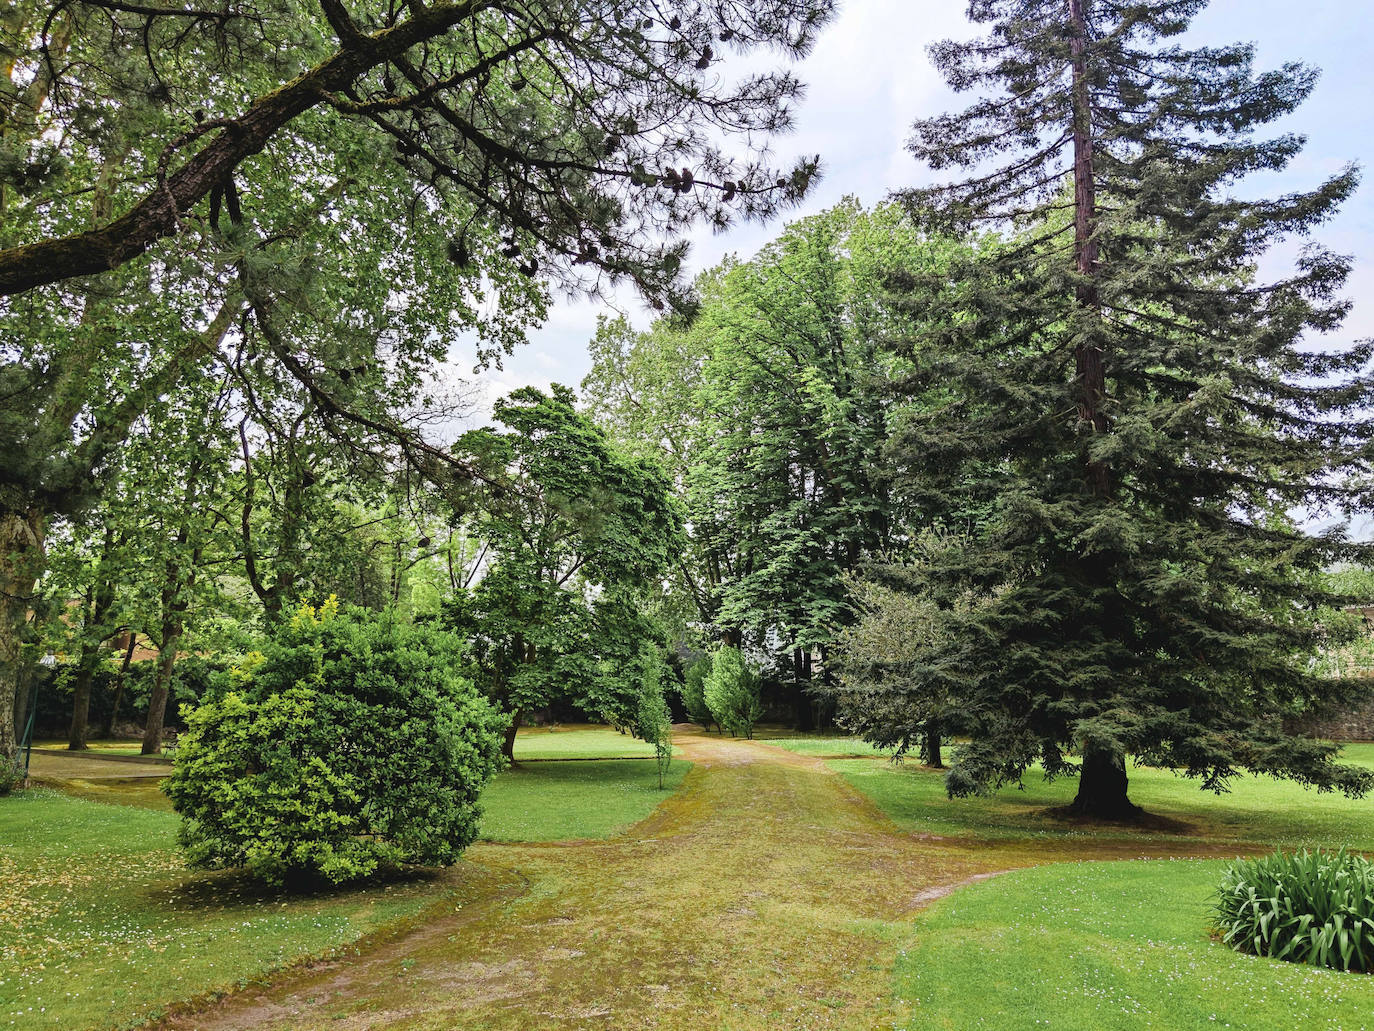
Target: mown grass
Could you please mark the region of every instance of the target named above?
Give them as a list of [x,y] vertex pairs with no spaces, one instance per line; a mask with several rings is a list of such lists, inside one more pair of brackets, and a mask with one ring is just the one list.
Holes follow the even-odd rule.
[[[434,872],[315,895],[277,893],[231,873],[186,872],[174,843],[178,820],[154,778],[63,781],[63,794],[43,787],[0,799],[0,1027],[53,1028],[126,1027],[156,1016],[166,1003],[235,987],[300,959],[341,949],[365,935],[393,926],[476,885],[480,873],[468,863],[442,873]],[[482,836],[503,841],[546,841],[610,836],[646,816],[679,785],[690,764],[674,762],[660,792],[653,759],[531,763],[499,774],[483,794]],[[605,754],[620,735],[600,727],[557,735],[566,753]]]
[[540,759],[653,758],[653,746],[607,726],[583,725],[548,727],[524,727],[518,731],[514,749],[515,760]]
[[[1275,1031],[1291,1027],[1357,1029],[1374,1027],[1374,979],[1241,955],[1212,939],[1210,906],[1226,862],[1221,860],[1141,860],[1059,863],[1014,872],[962,888],[916,918],[911,942],[894,967],[894,995],[916,1014],[907,1027],[1018,1031],[1039,1026],[1064,1031],[1230,1028]],[[1179,852],[1314,846],[1374,849],[1374,804],[1266,778],[1238,777],[1231,793],[1219,797],[1168,771],[1131,767],[1130,794],[1148,813],[1171,822],[1150,826],[1088,825],[1064,820],[1049,810],[1070,802],[1078,786],[1072,777],[1049,783],[1033,771],[1022,789],[1007,788],[988,798],[947,799],[941,772],[875,759],[840,759],[827,762],[907,832],[985,842],[1018,857],[1028,847],[1048,860],[1147,843]],[[1374,766],[1374,745],[1348,745],[1345,761]]]
[[[141,755],[141,742],[136,740],[98,740],[88,742],[88,751],[92,752],[117,755],[136,756]],[[61,750],[67,750],[68,741],[63,740],[34,741],[33,748]]]
[[520,842],[550,841],[608,837],[648,816],[681,782],[691,764],[680,760],[672,762],[659,790],[655,760],[610,759],[569,762],[546,762],[517,765],[495,777],[480,796],[484,812],[480,833],[486,840]]
[[812,735],[786,735],[775,737],[761,733],[758,738],[767,744],[783,748],[793,753],[822,758],[879,757],[886,758],[890,753],[855,737]]
[[1209,904],[1225,863],[1221,861],[1153,860],[1059,864],[1017,871],[963,889],[936,904],[916,921],[914,942],[899,954],[894,972],[894,992],[914,1006],[911,1029],[1023,1029],[1046,1026],[1061,1031],[1240,1028],[1269,1031],[1300,1027],[1356,1031],[1374,1027],[1374,978],[1237,954],[1209,937]]
[[63,1028],[126,1026],[156,1014],[160,1003],[234,986],[304,956],[335,950],[378,928],[418,913],[427,902],[447,893],[444,883],[422,878],[311,896],[284,896],[228,874],[193,874],[183,870],[175,846],[176,816],[166,812],[96,803],[38,788],[0,800],[0,1027]]
[[[1092,826],[1063,821],[1047,810],[1070,803],[1078,787],[1074,777],[1048,782],[1035,770],[1027,774],[1023,788],[1008,787],[987,798],[950,799],[945,795],[943,773],[869,758],[828,762],[905,830],[929,834],[1000,839],[1034,837],[1065,838],[1202,840],[1288,847],[1345,846],[1358,850],[1374,850],[1374,803],[1313,791],[1289,782],[1254,776],[1237,777],[1230,792],[1219,796],[1199,790],[1198,783],[1168,771],[1134,766],[1129,770],[1131,799],[1150,813],[1185,825],[1176,829],[1112,825]],[[1374,744],[1347,745],[1345,761],[1374,766]]]

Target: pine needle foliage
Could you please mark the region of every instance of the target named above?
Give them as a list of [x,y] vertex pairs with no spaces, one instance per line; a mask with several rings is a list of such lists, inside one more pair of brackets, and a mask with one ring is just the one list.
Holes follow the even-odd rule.
[[1283,719],[1353,690],[1316,674],[1307,662],[1321,631],[1311,612],[1344,602],[1317,573],[1338,563],[1367,560],[1371,548],[1309,526],[1366,504],[1371,432],[1370,344],[1310,339],[1341,326],[1349,260],[1309,243],[1284,277],[1264,282],[1255,267],[1272,245],[1304,237],[1330,216],[1358,183],[1351,167],[1309,190],[1257,201],[1235,184],[1248,173],[1281,171],[1299,154],[1301,138],[1262,131],[1309,96],[1317,73],[1296,63],[1257,72],[1250,45],[1187,47],[1179,40],[1202,0],[974,0],[968,16],[991,29],[981,40],[936,44],[931,56],[954,89],[980,95],[966,111],[917,121],[909,148],[928,168],[962,175],[901,196],[921,225],[947,232],[981,231],[979,247],[942,278],[907,275],[895,287],[925,328],[906,343],[916,369],[898,389],[939,404],[900,426],[887,452],[896,485],[919,512],[962,515],[966,546],[923,555],[890,579],[937,604],[947,625],[928,635],[925,680],[962,697],[961,718],[972,738],[949,775],[950,792],[967,795],[1017,780],[1036,761],[1051,775],[1082,774],[1075,808],[1092,817],[1131,816],[1124,757],[1176,768],[1218,791],[1242,768],[1357,794],[1370,788],[1371,774],[1335,763],[1335,747],[1284,732]]

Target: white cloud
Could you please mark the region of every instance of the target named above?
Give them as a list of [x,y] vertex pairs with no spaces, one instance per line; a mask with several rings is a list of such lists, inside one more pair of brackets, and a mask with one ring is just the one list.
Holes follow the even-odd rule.
[[[797,114],[797,132],[776,142],[779,160],[820,152],[826,175],[793,218],[823,210],[848,194],[872,205],[892,189],[925,181],[924,173],[903,147],[914,118],[960,107],[967,100],[948,91],[925,54],[929,43],[945,37],[963,38],[978,32],[964,21],[962,3],[915,3],[910,0],[849,0],[799,71],[810,89]],[[1374,106],[1363,102],[1374,93],[1374,63],[1366,59],[1374,44],[1374,21],[1368,17],[1367,0],[1343,0],[1295,7],[1289,0],[1216,0],[1196,22],[1192,40],[1213,44],[1255,39],[1261,67],[1271,67],[1287,60],[1306,60],[1325,67],[1325,74],[1313,97],[1279,129],[1308,134],[1308,151],[1282,176],[1271,177],[1261,185],[1267,191],[1309,188],[1349,160],[1374,160]],[[588,368],[586,350],[599,310],[627,310],[638,324],[647,324],[650,314],[626,291],[612,302],[559,301],[546,325],[531,335],[531,345],[506,360],[504,370],[487,374],[483,387],[491,399],[525,383],[546,386],[551,380],[577,386]],[[1359,299],[1374,295],[1374,191],[1365,188],[1317,238],[1335,250],[1355,255],[1358,269],[1349,286],[1358,303],[1342,337],[1374,336],[1374,304]],[[741,225],[720,236],[703,230],[692,235],[691,271],[712,266],[728,253],[751,254],[778,232],[776,225]]]

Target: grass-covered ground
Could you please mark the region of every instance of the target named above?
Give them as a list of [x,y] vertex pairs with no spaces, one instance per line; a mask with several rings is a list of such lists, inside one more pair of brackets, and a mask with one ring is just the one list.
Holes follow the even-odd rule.
[[[1020,839],[1028,837],[1204,840],[1285,847],[1322,846],[1374,850],[1374,801],[1353,801],[1333,792],[1321,794],[1289,782],[1250,776],[1236,778],[1230,793],[1219,796],[1199,790],[1198,782],[1161,770],[1132,766],[1129,773],[1131,799],[1150,813],[1182,824],[1179,828],[1086,827],[1055,818],[1047,810],[1068,804],[1077,790],[1076,778],[1066,778],[1047,783],[1038,772],[1028,773],[1022,788],[1008,787],[987,798],[948,799],[944,791],[944,775],[909,762],[895,765],[882,759],[836,759],[828,763],[906,830],[938,835]],[[1374,744],[1354,744],[1346,747],[1345,760],[1362,765],[1374,764]]]
[[[97,755],[141,756],[141,741],[122,739],[120,740],[95,740],[88,742],[87,751]],[[33,742],[34,749],[42,749],[68,751],[68,744],[66,740],[42,740]]]
[[[1210,896],[1225,860],[1137,860],[1142,854],[1222,856],[1306,843],[1374,849],[1374,805],[1248,777],[1220,799],[1167,772],[1132,768],[1132,798],[1169,823],[1143,828],[1066,823],[1046,811],[1069,800],[1076,785],[1038,778],[987,799],[948,800],[941,773],[868,755],[853,739],[784,736],[756,744],[697,734],[684,739],[699,770],[675,759],[668,790],[658,791],[652,760],[624,756],[638,744],[602,727],[522,731],[516,755],[533,760],[552,747],[574,761],[524,762],[497,778],[484,796],[483,838],[465,863],[437,877],[307,898],[262,893],[237,877],[184,872],[173,853],[174,814],[129,806],[157,801],[153,780],[72,780],[69,789],[123,805],[100,805],[43,791],[0,802],[0,1026],[96,1028],[149,1016],[168,1002],[239,984],[305,955],[343,948],[370,931],[417,926],[367,954],[341,987],[329,970],[262,991],[284,1010],[257,1009],[258,989],[237,995],[226,1028],[361,1026],[525,1028],[533,1014],[548,1027],[583,1027],[591,1021],[669,1028],[865,1027],[1027,1029],[1374,1028],[1374,980],[1241,956],[1210,938]],[[626,837],[549,849],[540,842],[613,836],[671,798],[650,824]],[[1348,760],[1374,765],[1374,745],[1352,746]],[[192,1015],[172,1026],[198,1027]]]
[[[962,888],[918,916],[894,969],[894,994],[913,1014],[906,1027],[1017,1031],[1038,1026],[1073,1031],[1216,1028],[1286,1031],[1290,1027],[1374,1029],[1374,977],[1336,973],[1237,954],[1211,938],[1211,897],[1227,860],[1156,860],[1062,863],[1017,870]],[[1134,766],[1130,770],[1130,796],[1149,813],[1166,821],[1152,826],[1089,826],[1057,818],[1050,810],[1070,802],[1077,786],[1073,778],[1048,783],[1037,773],[991,797],[951,800],[944,793],[943,772],[877,758],[831,758],[826,762],[903,829],[939,840],[976,842],[1020,866],[1027,848],[1043,850],[1045,862],[1114,848],[1127,858],[1132,844],[1188,852],[1325,846],[1374,851],[1374,802],[1314,791],[1268,778],[1238,777],[1231,793],[1217,796],[1170,772]],[[799,750],[827,756],[853,755],[853,744],[802,739]],[[1374,744],[1346,747],[1344,761],[1374,766]]]
[[299,958],[339,948],[372,931],[417,913],[431,900],[461,886],[462,876],[442,880],[416,879],[314,896],[285,897],[228,874],[191,874],[182,869],[175,847],[176,817],[168,812],[88,802],[42,788],[0,800],[0,1027],[69,1029],[126,1025],[157,1013],[162,1003],[232,986]]
[[[45,771],[70,761],[84,776],[62,781],[63,793],[44,786],[0,800],[0,1028],[85,1028],[128,1026],[159,1014],[164,1004],[238,986],[295,961],[346,947],[369,933],[398,926],[428,908],[442,911],[489,888],[490,874],[467,862],[445,872],[369,884],[353,890],[301,896],[266,890],[234,874],[185,871],[175,848],[177,818],[154,778],[120,778],[121,764],[105,763],[112,776],[84,780],[90,761],[66,757],[46,763]],[[500,774],[483,794],[482,838],[506,841],[544,841],[609,837],[648,815],[679,785],[690,764],[675,760],[660,791],[653,759],[529,763]],[[641,744],[603,727],[562,731],[521,731],[516,753],[526,759],[561,751],[563,757],[622,756]]]
[[1353,1031],[1374,1027],[1374,977],[1319,969],[1238,954],[1209,938],[1209,901],[1225,862],[1154,860],[1058,864],[1008,873],[961,890],[938,903],[917,921],[911,944],[899,954],[894,974],[894,992],[912,1006],[911,1029],[1054,1029],[1058,1031],[1188,1031],[1221,1028],[1280,1031],[1296,1028]]
[[659,789],[654,759],[609,759],[571,762],[543,762],[518,765],[500,774],[484,791],[481,800],[485,812],[481,825],[482,839],[498,841],[551,841],[610,837],[649,815],[681,782],[691,764],[674,759],[665,775],[663,790]]
[[655,752],[652,746],[627,734],[623,734],[610,727],[582,724],[548,727],[523,727],[518,731],[514,751],[515,760],[538,759],[647,758],[652,758]]
[[851,737],[814,735],[798,736],[780,731],[777,736],[765,731],[757,734],[756,738],[770,745],[777,746],[798,754],[816,757],[830,758],[851,757],[886,757],[888,753],[860,739]]

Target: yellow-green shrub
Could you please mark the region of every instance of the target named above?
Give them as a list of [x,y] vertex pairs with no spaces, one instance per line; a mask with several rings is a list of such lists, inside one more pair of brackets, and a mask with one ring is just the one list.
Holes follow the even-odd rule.
[[274,884],[300,876],[341,883],[370,875],[380,867],[403,864],[440,865],[452,864],[477,834],[478,792],[500,765],[500,739],[506,720],[458,672],[464,643],[453,634],[326,605],[317,611],[306,606],[251,662],[235,670],[225,690],[188,714],[173,774],[164,787],[182,818],[180,840],[190,865],[210,868],[241,867]]

